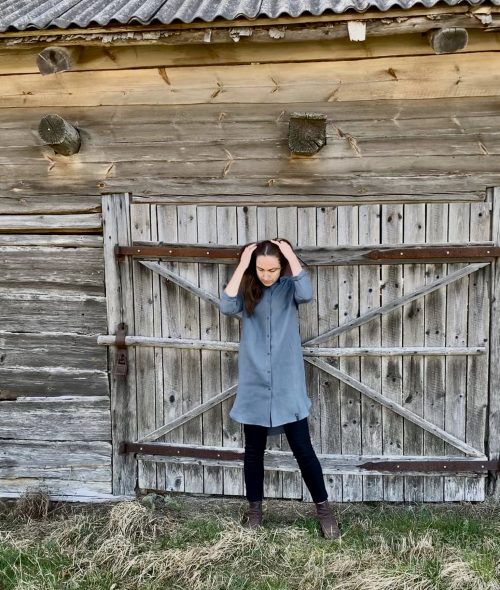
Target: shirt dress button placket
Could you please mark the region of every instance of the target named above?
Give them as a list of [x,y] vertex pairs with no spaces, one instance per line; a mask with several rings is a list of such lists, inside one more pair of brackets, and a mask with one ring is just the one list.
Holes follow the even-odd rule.
[[271,351],[271,304],[272,291],[268,294],[270,295],[268,305],[268,313],[266,317],[267,335],[268,362],[268,368],[267,372],[268,376],[268,384],[269,382],[268,390],[270,394],[269,402],[270,414],[270,426],[273,426],[272,419],[272,379],[271,366],[272,362]]

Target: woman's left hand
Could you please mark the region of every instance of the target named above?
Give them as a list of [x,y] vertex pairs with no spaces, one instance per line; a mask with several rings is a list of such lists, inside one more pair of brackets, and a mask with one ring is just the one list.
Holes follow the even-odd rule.
[[273,243],[278,246],[280,250],[287,260],[290,260],[290,257],[295,258],[295,256],[294,252],[292,248],[288,242],[284,240],[269,240]]

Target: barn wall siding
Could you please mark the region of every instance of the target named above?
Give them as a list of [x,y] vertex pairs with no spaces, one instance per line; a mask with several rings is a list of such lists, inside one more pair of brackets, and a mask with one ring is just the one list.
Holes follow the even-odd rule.
[[[252,195],[265,196],[293,194],[303,195],[322,194],[328,199],[376,195],[382,200],[389,195],[447,195],[476,194],[483,199],[485,188],[499,182],[492,160],[500,149],[496,132],[498,116],[496,102],[489,97],[431,101],[375,101],[257,105],[205,104],[185,107],[162,105],[151,107],[139,106],[74,108],[62,107],[55,110],[82,130],[82,150],[70,158],[54,154],[50,148],[44,148],[33,134],[47,108],[0,110],[0,119],[8,117],[9,128],[5,140],[4,165],[0,170],[0,188],[6,196],[0,204],[0,213],[22,214],[97,210],[100,192],[131,192],[135,195],[193,195],[197,199],[209,194],[223,199],[230,195]],[[290,157],[287,135],[289,114],[295,110],[325,113],[328,117],[327,144],[314,158]]]
[[[38,49],[2,49],[0,103],[0,425],[0,445],[9,462],[0,472],[0,493],[18,494],[28,485],[45,480],[53,493],[68,497],[107,495],[111,490],[111,453],[115,466],[133,464],[111,447],[108,350],[95,344],[96,335],[116,330],[104,285],[101,193],[131,193],[134,218],[129,239],[174,242],[236,244],[280,234],[301,245],[483,240],[488,232],[487,186],[500,185],[498,166],[498,34],[470,31],[468,48],[459,54],[435,56],[421,34],[369,38],[361,45],[342,39],[324,42],[225,44],[195,46],[86,47],[76,71],[41,77],[34,66]],[[488,368],[481,359],[382,359],[366,357],[339,361],[354,375],[482,449],[484,440]],[[136,422],[123,428],[115,423],[115,440],[147,433],[236,382],[236,354],[227,352],[144,349],[131,353],[131,371],[139,367],[129,390],[143,394],[144,405],[135,409]],[[311,432],[320,451],[378,454],[400,447],[413,454],[451,451],[439,441],[309,365],[307,369],[313,400]],[[331,345],[451,345],[470,337],[469,345],[483,342],[487,324],[487,271],[475,283],[469,278],[430,296],[434,315],[419,316],[417,303],[332,341]],[[313,335],[445,271],[445,265],[414,265],[407,267],[322,267],[312,270],[318,298],[301,316],[303,331]],[[238,321],[218,315],[211,307],[135,264],[128,278],[137,298],[128,311],[129,326],[138,334],[238,341]],[[333,500],[382,500],[481,499],[483,480],[395,478],[389,486],[381,476],[328,474],[327,483]],[[139,478],[144,487],[193,492],[243,494],[242,470],[226,466],[173,465],[139,462]],[[242,432],[228,416],[229,401],[167,436],[165,440],[242,447]],[[289,154],[288,120],[295,111],[327,114],[327,145],[311,159]],[[77,127],[82,137],[81,151],[70,157],[56,155],[36,134],[41,117],[56,112]],[[231,272],[230,267],[172,262],[166,266],[206,288],[222,290]],[[266,473],[267,496],[307,497],[297,473]],[[133,492],[135,472],[127,479],[119,466],[114,474],[114,494]],[[466,318],[449,296],[482,306],[482,314]],[[43,473],[36,466],[55,453],[58,461]],[[133,407],[122,406],[117,415],[125,419]],[[287,450],[286,441],[276,440],[272,448]],[[424,395],[406,397],[406,385]],[[466,404],[463,398],[476,388],[473,401]]]
[[[103,266],[102,238],[94,233],[101,230],[100,214],[60,215],[60,222],[57,215],[19,215],[17,210],[16,215],[0,214],[0,494],[12,496],[41,485],[55,497],[91,499],[111,494],[111,443],[109,389],[107,367],[107,351],[96,346],[96,335],[107,329]],[[22,233],[10,233],[17,229]]]

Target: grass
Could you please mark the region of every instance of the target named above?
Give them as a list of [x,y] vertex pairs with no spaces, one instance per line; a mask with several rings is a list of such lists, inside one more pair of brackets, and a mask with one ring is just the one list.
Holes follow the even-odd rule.
[[399,506],[385,505],[343,505],[338,507],[343,533],[342,542],[331,542],[321,538],[312,505],[289,501],[269,501],[265,503],[265,526],[257,531],[246,531],[239,524],[245,505],[243,501],[177,496],[152,508],[136,502],[100,506],[52,504],[34,497],[0,505],[0,590],[341,590],[500,590],[500,506],[492,503],[481,504]]

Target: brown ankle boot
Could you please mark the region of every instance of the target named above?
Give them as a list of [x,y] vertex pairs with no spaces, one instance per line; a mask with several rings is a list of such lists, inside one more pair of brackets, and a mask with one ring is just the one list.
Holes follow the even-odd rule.
[[328,501],[326,501],[319,503],[315,503],[316,509],[322,532],[324,537],[328,539],[339,539],[341,535],[339,527],[337,522],[329,506]]
[[252,502],[249,502],[248,510],[245,515],[244,522],[244,527],[251,529],[255,529],[262,525],[262,501],[256,501]]

